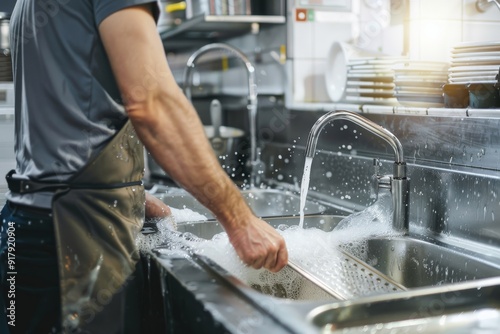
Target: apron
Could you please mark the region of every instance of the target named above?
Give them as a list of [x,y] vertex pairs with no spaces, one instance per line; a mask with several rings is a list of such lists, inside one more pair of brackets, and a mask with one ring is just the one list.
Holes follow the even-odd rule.
[[120,319],[125,317],[123,313],[124,296],[127,286],[133,279],[132,274],[139,259],[139,254],[135,245],[135,239],[144,222],[144,213],[145,193],[142,184],[144,169],[143,147],[134,131],[130,121],[127,121],[120,131],[114,136],[104,149],[68,182],[68,188],[57,190],[53,198],[52,210],[58,249],[63,331],[79,333],[124,333]]

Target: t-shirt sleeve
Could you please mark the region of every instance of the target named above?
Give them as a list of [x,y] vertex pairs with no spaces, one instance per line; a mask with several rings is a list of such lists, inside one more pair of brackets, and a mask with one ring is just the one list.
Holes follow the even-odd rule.
[[159,12],[158,2],[150,0],[93,0],[92,3],[93,3],[96,26],[99,26],[104,19],[110,15],[118,11],[128,7],[144,4],[151,4],[153,9],[153,14],[156,22],[158,20]]

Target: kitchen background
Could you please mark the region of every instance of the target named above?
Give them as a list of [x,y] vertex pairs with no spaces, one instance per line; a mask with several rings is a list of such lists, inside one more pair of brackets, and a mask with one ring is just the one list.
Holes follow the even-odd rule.
[[[257,133],[259,153],[267,183],[298,190],[304,164],[304,147],[311,126],[326,110],[345,109],[360,112],[370,119],[392,131],[402,142],[412,181],[410,218],[416,228],[428,228],[431,221],[437,233],[454,233],[458,236],[466,235],[469,240],[484,240],[492,244],[500,244],[497,220],[500,215],[500,202],[496,199],[500,183],[500,134],[500,108],[445,108],[434,104],[414,106],[403,103],[373,103],[331,100],[325,78],[329,72],[329,53],[333,44],[338,41],[391,56],[405,56],[412,60],[449,62],[451,49],[463,42],[498,41],[497,33],[500,27],[500,10],[493,4],[479,12],[475,0],[432,1],[428,0],[357,0],[353,1],[331,0],[283,0],[270,2],[252,1],[253,16],[230,17],[206,16],[199,23],[196,16],[187,21],[184,13],[163,13],[158,28],[163,40],[168,60],[179,85],[184,86],[183,78],[189,56],[201,46],[214,42],[225,42],[243,51],[255,67],[259,111]],[[372,158],[382,158],[382,171],[387,171],[393,155],[388,147],[373,138],[364,139],[342,131],[345,127],[334,126],[341,131],[325,130],[318,144],[319,153],[313,164],[313,175],[310,186],[313,194],[353,210],[360,209],[371,202],[368,183],[373,172]],[[210,52],[200,58],[193,76],[193,102],[205,124],[211,124],[209,106],[212,99],[217,98],[222,102],[223,124],[249,131],[249,119],[247,113],[247,73],[240,60],[222,52]],[[5,99],[0,102],[0,174],[4,174],[14,166],[12,148],[13,123],[12,114],[11,83],[1,83],[0,88]],[[244,182],[248,171],[243,167],[230,173],[239,182]],[[153,176],[157,182],[167,182],[168,177],[158,174]],[[0,202],[2,202],[6,184],[0,180]],[[162,8],[177,1],[160,2]]]

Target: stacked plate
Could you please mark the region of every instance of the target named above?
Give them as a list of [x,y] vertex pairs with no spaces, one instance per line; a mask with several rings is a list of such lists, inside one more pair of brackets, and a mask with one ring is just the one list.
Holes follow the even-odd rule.
[[359,103],[369,103],[395,105],[397,101],[394,96],[394,72],[393,68],[395,63],[402,60],[401,58],[389,57],[369,57],[365,58],[355,58],[348,61],[347,68],[347,79],[344,100],[348,102]]
[[397,101],[394,97],[394,85],[393,81],[394,75],[392,68],[396,62],[401,60],[401,57],[393,57],[371,50],[362,49],[350,44],[338,41],[336,41],[331,45],[326,61],[326,65],[325,82],[328,95],[333,102],[339,102],[387,104],[396,105]]
[[400,104],[404,106],[419,107],[442,107],[444,104],[442,93],[442,86],[448,82],[448,74],[449,64],[442,62],[421,61],[413,60],[408,60],[399,63],[394,66],[394,70],[395,96]]
[[449,71],[449,83],[461,84],[478,83],[482,83],[493,84],[497,81],[495,76],[499,73],[500,65],[500,41],[492,42],[472,42],[459,44],[452,49],[451,54],[451,65]]

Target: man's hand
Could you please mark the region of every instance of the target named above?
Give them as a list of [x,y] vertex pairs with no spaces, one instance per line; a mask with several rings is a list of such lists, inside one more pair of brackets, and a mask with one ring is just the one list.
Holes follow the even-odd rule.
[[146,192],[145,214],[145,218],[147,219],[156,218],[162,218],[171,215],[171,211],[169,207],[163,202],[159,199],[152,195]]
[[277,272],[283,268],[288,262],[288,254],[283,237],[272,227],[267,223],[255,217],[249,224],[244,227],[240,227],[232,231],[228,231],[229,239],[242,261],[256,269],[263,267],[273,272]]

